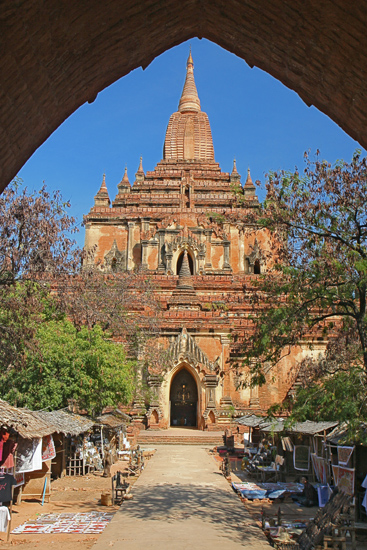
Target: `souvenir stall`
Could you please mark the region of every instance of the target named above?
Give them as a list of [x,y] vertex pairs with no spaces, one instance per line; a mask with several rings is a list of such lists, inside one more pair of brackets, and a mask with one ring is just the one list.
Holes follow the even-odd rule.
[[272,434],[277,444],[279,453],[283,455],[285,460],[285,467],[286,475],[298,477],[302,475],[306,475],[312,478],[314,482],[325,484],[330,481],[330,476],[327,468],[326,441],[327,434],[339,424],[335,421],[323,422],[304,421],[295,423],[287,427],[285,420],[279,418],[277,422],[261,428],[262,432],[267,435]]
[[42,502],[50,497],[50,478],[51,460],[54,455],[54,449],[51,435],[53,428],[45,422],[34,416],[32,412],[14,407],[4,401],[0,400],[0,425],[1,429],[0,438],[0,475],[4,478],[0,488],[0,502],[9,504],[0,511],[1,520],[0,522],[2,530],[6,530],[4,527],[8,521],[7,531],[9,536],[10,530],[12,507],[14,498],[19,504],[24,497],[39,498]]
[[[247,472],[258,482],[264,483],[268,482],[282,484],[283,489],[285,482],[297,484],[302,477],[309,479],[317,493],[319,506],[324,506],[331,494],[328,488],[331,484],[332,476],[328,454],[326,438],[328,433],[337,426],[338,422],[318,422],[306,421],[288,425],[285,419],[281,418],[268,419],[250,414],[238,420],[242,425],[249,426],[249,447],[244,451],[250,456],[246,468]],[[252,439],[255,432],[256,438],[267,442],[268,447],[272,444],[273,451],[272,462],[261,460],[263,454],[260,443],[257,447],[253,447]]]
[[86,452],[83,453],[83,442],[87,440],[95,422],[88,417],[72,413],[68,408],[49,412],[47,411],[34,412],[33,414],[37,416],[43,421],[53,426],[54,430],[52,434],[56,455],[53,459],[51,465],[51,474],[53,479],[67,475],[81,475],[87,473],[96,467],[92,467],[93,459],[87,460]]
[[130,456],[130,443],[127,438],[127,423],[130,423],[130,417],[119,411],[115,411],[104,414],[97,418],[97,423],[94,430],[94,440],[97,447],[103,460],[104,474],[109,477],[110,471],[110,466],[125,456]]
[[[357,442],[348,440],[346,424],[342,424],[329,433],[326,439],[329,458],[333,476],[333,481],[334,485],[347,494],[355,497],[356,520],[367,525],[367,446]],[[361,432],[366,432],[366,426],[361,425]]]

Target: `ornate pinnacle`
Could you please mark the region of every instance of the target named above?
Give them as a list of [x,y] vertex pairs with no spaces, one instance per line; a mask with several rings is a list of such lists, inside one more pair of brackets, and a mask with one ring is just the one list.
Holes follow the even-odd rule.
[[178,109],[179,112],[197,112],[201,111],[200,103],[194,78],[193,70],[194,66],[192,57],[190,49],[189,57],[187,61],[186,78]]

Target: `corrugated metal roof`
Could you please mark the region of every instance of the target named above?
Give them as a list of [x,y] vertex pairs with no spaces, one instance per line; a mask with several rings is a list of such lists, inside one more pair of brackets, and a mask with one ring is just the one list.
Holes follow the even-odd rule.
[[253,415],[247,415],[237,420],[237,423],[250,427],[257,427],[262,431],[267,433],[271,432],[274,433],[278,433],[283,431],[313,435],[333,428],[339,424],[335,421],[325,422],[315,422],[307,420],[307,421],[296,423],[290,426],[285,426],[285,418],[277,418],[271,419]]
[[306,421],[297,423],[292,426],[291,431],[298,433],[308,434],[313,435],[336,427],[339,423],[335,421],[313,422],[308,420]]
[[269,423],[268,419],[254,415],[246,415],[236,420],[237,423],[245,426],[252,427],[259,427],[261,423],[262,424],[267,424]]
[[271,420],[264,424],[259,426],[261,431],[265,432],[266,433],[279,433],[284,431],[285,429],[284,424],[285,420],[281,418],[277,419],[275,419]]

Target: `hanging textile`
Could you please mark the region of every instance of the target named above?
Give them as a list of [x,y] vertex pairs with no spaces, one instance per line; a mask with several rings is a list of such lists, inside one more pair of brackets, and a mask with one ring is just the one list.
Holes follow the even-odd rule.
[[10,520],[10,516],[9,509],[5,506],[0,506],[0,531],[2,532],[6,532],[7,530],[8,521]]
[[347,466],[353,452],[354,448],[354,446],[339,446],[337,447],[338,459],[338,464],[341,466]]
[[291,437],[283,437],[281,438],[282,446],[283,450],[292,452],[293,450],[293,444],[290,438]]
[[318,457],[315,453],[311,453],[311,458],[314,471],[317,479],[320,483],[325,484],[327,483],[327,463],[325,459],[321,457]]
[[347,494],[353,496],[354,492],[355,476],[355,469],[346,468],[336,465],[332,465],[333,475],[334,479],[334,483],[338,488],[338,489]]
[[0,502],[9,502],[12,498],[12,487],[16,485],[16,481],[13,475],[9,474],[2,474],[4,475],[0,475]]
[[17,443],[10,439],[3,441],[2,450],[2,456],[0,462],[0,467],[3,468],[12,468],[14,465],[14,458],[13,454],[15,450],[17,447]]
[[309,471],[310,463],[310,447],[303,445],[296,445],[294,448],[293,458],[294,466],[295,470],[305,471]]
[[50,460],[56,457],[56,452],[54,443],[52,435],[49,435],[42,438],[42,461]]
[[23,473],[32,471],[42,469],[42,439],[26,439],[20,438],[18,442],[17,457],[16,469],[16,473]]

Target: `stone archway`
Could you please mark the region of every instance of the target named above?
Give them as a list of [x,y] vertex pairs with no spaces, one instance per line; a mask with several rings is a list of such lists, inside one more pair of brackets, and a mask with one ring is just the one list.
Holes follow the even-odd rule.
[[93,102],[98,92],[137,67],[147,67],[154,58],[170,48],[192,37],[205,37],[245,60],[249,65],[261,68],[298,93],[307,105],[314,105],[331,118],[363,146],[367,148],[367,90],[365,85],[367,69],[367,11],[364,3],[357,5],[340,0],[333,2],[322,0],[311,4],[301,0],[245,1],[227,0],[194,0],[190,2],[171,0],[152,1],[118,0],[91,0],[87,3],[69,0],[41,3],[37,0],[22,2],[5,0],[2,4],[2,54],[0,58],[0,71],[3,76],[0,82],[0,148],[2,155],[0,166],[0,191],[6,186],[32,154],[66,118],[85,102]]
[[197,419],[198,405],[198,390],[196,382],[191,373],[184,367],[174,375],[171,381],[170,394],[170,425],[177,427],[197,427],[198,423]]

